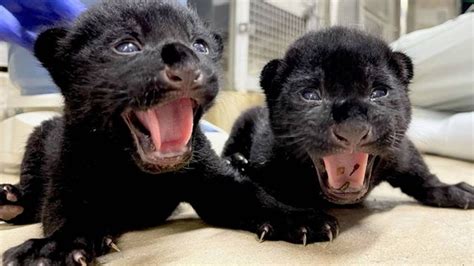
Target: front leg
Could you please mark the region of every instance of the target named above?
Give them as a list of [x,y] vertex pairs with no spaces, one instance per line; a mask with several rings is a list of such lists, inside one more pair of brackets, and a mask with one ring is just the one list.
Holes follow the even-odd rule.
[[332,240],[338,233],[338,224],[335,218],[321,211],[309,209],[297,209],[281,203],[249,179],[241,175],[231,166],[213,152],[204,136],[198,135],[195,140],[196,148],[195,157],[189,168],[194,170],[185,172],[189,183],[188,200],[203,220],[214,225],[247,230],[257,233],[260,240],[267,239],[284,240],[289,242],[306,244],[311,242]]
[[421,156],[412,143],[408,142],[405,151],[409,151],[405,157],[399,157],[399,161],[396,165],[389,167],[385,173],[386,179],[392,186],[400,188],[404,193],[413,197],[422,203],[431,206],[470,209],[474,209],[474,187],[464,182],[452,185],[445,184],[438,179],[438,177],[430,173],[428,168],[424,162]]
[[[93,174],[79,173],[79,170],[63,172],[57,171],[52,173],[42,213],[42,222],[45,238],[37,239],[31,239],[18,246],[9,249],[3,255],[3,265],[84,265],[93,262],[96,257],[101,255],[116,247],[113,240],[118,234],[109,219],[110,213],[104,206],[110,205],[102,200],[108,195],[95,181],[94,187],[86,176],[93,176]],[[77,175],[69,174],[74,171]]]
[[95,258],[106,253],[112,249],[117,249],[114,240],[117,235],[108,224],[105,217],[100,210],[100,207],[96,209],[97,204],[84,204],[87,200],[82,193],[77,193],[82,190],[66,189],[63,185],[61,190],[51,190],[46,200],[43,212],[43,227],[46,237],[39,239],[31,239],[18,246],[9,249],[3,255],[3,265],[85,265],[93,262]]
[[64,232],[58,232],[48,237],[40,239],[31,239],[18,246],[8,249],[3,255],[3,265],[79,265],[83,266],[92,263],[96,257],[106,253],[111,247],[111,239],[102,235],[94,234],[85,235],[81,234],[73,234],[67,230]]

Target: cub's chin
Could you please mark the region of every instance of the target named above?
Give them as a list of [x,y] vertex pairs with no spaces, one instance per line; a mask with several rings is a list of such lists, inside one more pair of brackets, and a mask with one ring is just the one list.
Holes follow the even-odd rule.
[[337,204],[352,204],[360,202],[367,196],[374,167],[378,160],[376,155],[360,152],[353,152],[351,153],[346,153],[332,154],[327,156],[321,157],[310,155],[312,161],[315,167],[321,189],[325,198],[330,202]]
[[135,143],[136,151],[134,157],[137,164],[143,171],[154,174],[172,171],[179,169],[188,163],[192,154],[192,139],[194,124],[194,119],[197,108],[197,102],[190,98],[179,98],[144,109],[129,109],[122,114],[122,116],[130,131]]

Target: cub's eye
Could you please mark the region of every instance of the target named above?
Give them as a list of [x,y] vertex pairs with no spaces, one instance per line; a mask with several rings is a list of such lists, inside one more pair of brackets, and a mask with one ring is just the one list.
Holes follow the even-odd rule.
[[308,101],[320,101],[321,99],[321,98],[318,92],[312,89],[305,89],[300,92],[302,98]]
[[202,40],[197,40],[193,43],[192,47],[193,45],[194,50],[202,54],[209,54],[209,48],[206,42]]
[[382,88],[378,87],[380,88],[376,88],[371,92],[370,99],[373,100],[379,98],[384,97],[388,95],[388,92],[386,88]]
[[141,49],[140,45],[134,42],[130,41],[123,41],[114,47],[115,52],[119,53],[120,54],[132,54],[137,53],[141,51]]

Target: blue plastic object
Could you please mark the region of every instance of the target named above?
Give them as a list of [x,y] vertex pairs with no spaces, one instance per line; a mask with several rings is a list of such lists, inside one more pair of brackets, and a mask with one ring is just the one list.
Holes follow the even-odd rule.
[[0,40],[4,40],[10,42],[15,43],[29,49],[32,48],[37,33],[35,32],[41,27],[53,25],[59,21],[73,21],[79,14],[85,10],[85,6],[80,0],[38,0],[34,1],[30,0],[0,0],[0,15],[2,19],[0,22]]
[[[33,95],[51,93],[57,93],[58,89],[49,76],[47,72],[36,59],[28,50],[32,49],[38,30],[49,25],[53,25],[60,21],[69,21],[75,18],[90,5],[98,1],[96,0],[0,0],[0,39],[11,43],[8,54],[9,69],[10,79],[15,86],[20,89],[22,95]],[[175,0],[184,5],[187,3],[187,0]]]
[[200,121],[200,126],[201,130],[205,133],[226,133],[222,129],[207,121],[203,120]]
[[2,18],[0,21],[0,40],[6,41],[12,43],[16,43],[25,47],[31,48],[35,38],[35,34],[22,27],[22,26],[16,17],[8,10],[3,6],[0,5],[0,17]]
[[12,82],[20,91],[22,95],[34,95],[52,93],[57,93],[58,89],[49,76],[48,72],[39,63],[29,50],[32,50],[34,42],[39,30],[45,27],[56,24],[60,21],[72,21],[82,12],[87,8],[85,7],[97,1],[95,0],[56,0],[0,0],[0,34],[0,39],[11,43],[8,51],[9,73]]

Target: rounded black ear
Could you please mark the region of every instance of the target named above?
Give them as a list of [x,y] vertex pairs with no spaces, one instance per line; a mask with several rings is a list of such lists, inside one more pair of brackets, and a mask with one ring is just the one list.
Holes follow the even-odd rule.
[[412,59],[405,54],[400,52],[393,52],[391,57],[390,60],[390,66],[395,72],[397,76],[403,83],[408,84],[412,79],[414,75]]
[[264,67],[261,73],[260,78],[260,85],[266,94],[269,94],[271,90],[272,84],[277,73],[279,67],[283,64],[282,60],[278,59],[274,59],[267,63]]
[[64,28],[51,28],[42,32],[38,37],[35,43],[34,48],[34,53],[37,59],[42,63],[44,67],[50,70],[50,68],[56,64],[61,61],[61,56],[58,56],[59,41],[65,37],[68,31]]
[[219,58],[221,57],[224,49],[223,39],[221,35],[222,34],[216,33],[218,32],[214,32],[213,31],[212,36],[217,45],[217,53],[219,54]]

